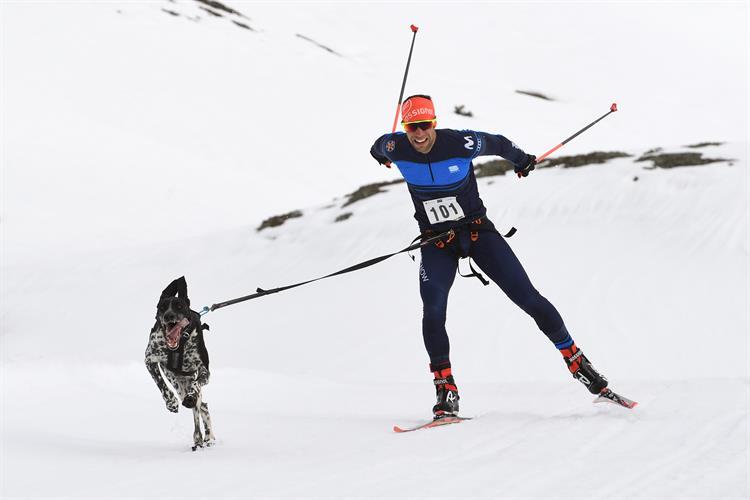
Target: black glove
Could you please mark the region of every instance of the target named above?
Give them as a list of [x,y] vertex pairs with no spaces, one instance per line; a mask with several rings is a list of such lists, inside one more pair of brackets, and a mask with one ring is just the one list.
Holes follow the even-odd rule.
[[519,166],[515,166],[514,170],[519,178],[528,176],[529,172],[535,169],[536,161],[536,156],[527,154],[525,159]]
[[377,155],[371,150],[370,153],[371,155],[379,164],[384,165],[389,168],[390,168],[391,163],[388,159],[384,157],[380,157]]

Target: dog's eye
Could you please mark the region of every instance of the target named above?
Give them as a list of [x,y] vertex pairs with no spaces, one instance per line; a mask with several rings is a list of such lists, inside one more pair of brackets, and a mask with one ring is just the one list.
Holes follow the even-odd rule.
[[183,305],[182,304],[178,302],[179,303],[175,304],[175,309],[179,311],[181,311],[183,309]]

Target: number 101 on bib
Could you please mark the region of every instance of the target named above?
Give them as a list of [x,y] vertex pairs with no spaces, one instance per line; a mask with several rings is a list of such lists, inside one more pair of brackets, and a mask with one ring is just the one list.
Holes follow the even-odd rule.
[[453,221],[461,219],[464,217],[464,213],[461,207],[458,203],[455,197],[448,197],[444,198],[425,201],[423,203],[426,213],[431,224],[436,224],[449,221]]

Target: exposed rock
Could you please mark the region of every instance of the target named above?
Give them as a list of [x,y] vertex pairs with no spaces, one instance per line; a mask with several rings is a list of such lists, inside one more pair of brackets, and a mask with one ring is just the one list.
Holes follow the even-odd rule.
[[722,142],[703,142],[695,144],[685,146],[685,147],[690,148],[700,148],[710,146],[719,146],[723,144]]
[[729,159],[717,158],[704,158],[701,152],[687,152],[685,153],[673,153],[645,154],[636,160],[636,162],[651,161],[653,166],[645,168],[670,168],[690,166],[696,166],[719,162],[729,162]]
[[610,152],[597,151],[586,154],[556,157],[544,160],[536,168],[548,168],[558,166],[565,168],[574,168],[594,164],[600,164],[616,158],[631,157],[632,155],[622,152]]
[[231,14],[237,15],[241,17],[248,18],[236,10],[235,10],[215,0],[195,0],[196,2],[204,4],[214,9],[222,11]]
[[454,113],[459,115],[462,116],[469,117],[473,117],[473,112],[466,110],[464,105],[458,105],[454,106]]
[[199,8],[213,16],[218,17],[223,17],[223,15],[209,8],[207,8],[203,6],[199,6]]
[[240,27],[251,31],[255,31],[254,29],[246,24],[233,20],[231,21],[236,25]]
[[397,180],[371,184],[362,186],[352,193],[347,195],[348,199],[342,206],[342,208],[361,200],[372,196],[383,191],[381,188],[386,186],[403,183],[404,179],[399,179]]
[[[661,148],[654,148],[644,153],[636,162],[652,161],[653,165],[647,169],[703,165],[718,162],[728,162],[731,167],[733,160],[721,158],[703,158],[701,152],[663,153]],[[596,151],[587,154],[560,156],[545,160],[537,165],[537,169],[549,168],[557,166],[564,168],[573,168],[595,164],[603,164],[612,159],[632,157],[632,155],[617,151]],[[341,207],[342,208],[385,191],[384,187],[404,183],[403,178],[391,181],[375,183],[362,186],[346,196],[346,200]],[[512,163],[503,159],[498,159],[474,165],[474,170],[477,178],[503,175],[514,168]],[[257,231],[270,227],[276,227],[281,225],[289,219],[303,216],[302,211],[296,210],[286,214],[275,216],[265,220],[257,229]],[[353,216],[353,212],[343,212],[335,218],[334,222],[342,222]],[[697,148],[722,143],[700,143],[689,147]],[[633,182],[639,182],[639,177],[634,175]],[[327,208],[334,206],[330,204]]]
[[326,46],[312,39],[301,34],[297,33],[296,36],[299,38],[309,42],[315,45],[328,52],[338,56],[342,56],[339,53],[329,47]]
[[281,215],[273,216],[263,221],[261,225],[255,231],[260,231],[267,228],[272,227],[276,227],[280,226],[285,223],[289,219],[302,217],[303,215],[302,211],[297,210]]
[[493,160],[483,163],[475,165],[474,169],[476,178],[492,176],[503,175],[508,171],[513,171],[514,168],[512,163],[503,159]]
[[517,90],[514,92],[521,94],[530,96],[538,98],[549,101],[553,101],[555,100],[541,93],[533,91],[529,91]]
[[[545,160],[536,166],[537,169],[549,168],[557,166],[561,166],[564,168],[572,168],[595,164],[600,164],[615,158],[628,157],[633,156],[623,152],[602,152],[598,151],[586,154],[563,156]],[[514,170],[513,164],[506,160],[493,160],[488,162],[475,165],[475,174],[477,178],[490,176],[503,175],[507,172]]]

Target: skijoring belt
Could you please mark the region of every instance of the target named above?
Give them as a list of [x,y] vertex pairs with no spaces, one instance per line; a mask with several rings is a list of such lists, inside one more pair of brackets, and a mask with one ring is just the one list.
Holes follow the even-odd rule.
[[[435,245],[442,249],[451,246],[456,241],[458,234],[463,231],[469,231],[470,242],[474,242],[478,241],[480,232],[498,232],[493,223],[487,217],[480,217],[469,222],[461,224],[449,229],[445,232],[446,236],[436,240]],[[436,234],[434,231],[428,229],[422,232],[420,236],[414,239],[413,242],[420,238],[424,239],[432,237]],[[515,227],[513,227],[502,237],[509,238],[514,235],[517,231]],[[463,258],[468,255],[458,255]]]
[[[497,230],[492,222],[486,217],[479,217],[470,222],[455,226],[447,231],[446,236],[439,238],[435,241],[435,246],[440,249],[448,249],[452,251],[458,259],[468,258],[469,267],[471,272],[468,274],[462,274],[459,269],[459,274],[463,277],[475,277],[486,286],[490,283],[473,266],[469,254],[471,245],[479,240],[480,232],[494,232],[500,234]],[[432,236],[434,232],[430,230],[426,230],[418,238],[424,239]],[[509,238],[514,235],[516,231],[516,227],[513,227],[502,237]],[[460,237],[468,231],[468,239]]]

